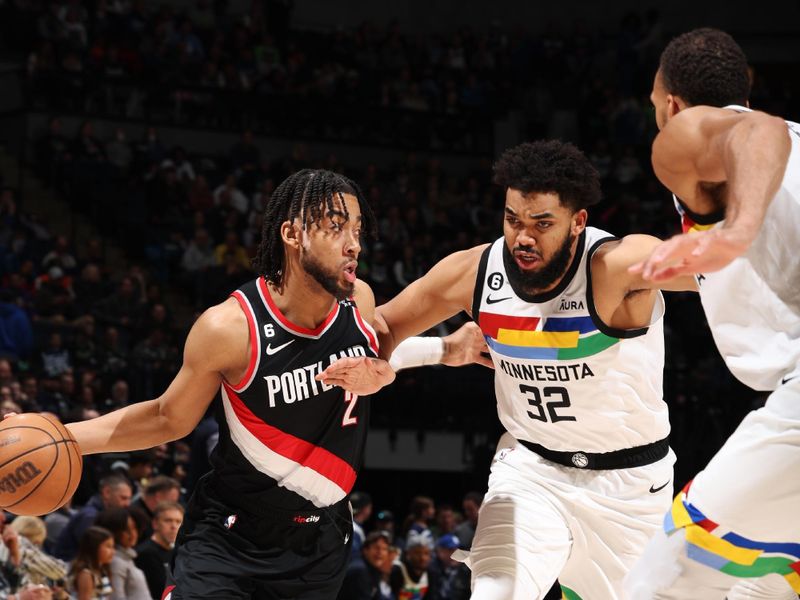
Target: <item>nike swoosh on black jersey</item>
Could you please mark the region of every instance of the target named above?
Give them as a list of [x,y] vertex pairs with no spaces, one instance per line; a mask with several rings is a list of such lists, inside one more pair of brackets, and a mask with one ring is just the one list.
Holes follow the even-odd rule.
[[486,303],[488,304],[492,304],[502,302],[511,299],[511,297],[506,297],[494,299],[490,295],[486,297]]
[[656,493],[666,487],[670,482],[671,481],[667,481],[666,483],[656,489],[652,484],[649,490],[650,493]]

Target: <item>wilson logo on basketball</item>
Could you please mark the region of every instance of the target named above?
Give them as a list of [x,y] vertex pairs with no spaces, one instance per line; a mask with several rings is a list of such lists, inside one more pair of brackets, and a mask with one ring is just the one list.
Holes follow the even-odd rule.
[[42,473],[33,463],[26,461],[13,472],[6,475],[0,479],[0,492],[14,493],[18,489],[30,482]]
[[0,447],[5,447],[17,443],[21,441],[21,437],[17,435],[12,435],[0,441]]

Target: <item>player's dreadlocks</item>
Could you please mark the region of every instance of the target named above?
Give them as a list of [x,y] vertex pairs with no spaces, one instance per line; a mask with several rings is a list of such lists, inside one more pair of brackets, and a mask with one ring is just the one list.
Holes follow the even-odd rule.
[[683,34],[673,39],[661,54],[660,67],[665,89],[669,93],[680,97],[690,105],[704,105],[720,107],[732,104],[744,105],[748,99],[750,91],[750,81],[747,60],[743,51],[730,35],[720,30],[709,28],[701,28]]
[[340,174],[328,170],[304,169],[289,176],[276,188],[265,208],[263,220],[262,237],[253,262],[257,272],[267,280],[275,284],[280,284],[284,265],[284,250],[280,232],[281,223],[299,218],[305,227],[315,226],[319,227],[327,212],[339,209],[334,204],[335,196],[341,200],[345,218],[349,220],[349,215],[343,201],[342,194],[350,194],[357,198],[362,215],[362,229],[366,234],[375,235],[375,218],[360,189],[354,181]]

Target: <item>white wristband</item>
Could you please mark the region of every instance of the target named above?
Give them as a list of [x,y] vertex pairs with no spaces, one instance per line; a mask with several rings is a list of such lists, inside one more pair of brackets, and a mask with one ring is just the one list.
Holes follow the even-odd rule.
[[439,363],[443,356],[445,347],[444,340],[439,337],[411,337],[404,341],[394,349],[389,361],[390,366],[396,371],[403,369],[435,364]]

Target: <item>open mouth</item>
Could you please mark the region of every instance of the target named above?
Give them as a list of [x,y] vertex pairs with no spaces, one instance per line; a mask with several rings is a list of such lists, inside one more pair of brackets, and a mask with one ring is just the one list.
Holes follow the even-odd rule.
[[351,262],[352,263],[347,263],[343,270],[345,279],[350,283],[354,283],[356,279],[356,275],[357,263]]
[[537,253],[518,252],[514,252],[513,257],[516,263],[521,269],[526,270],[532,269],[541,263],[541,258]]

